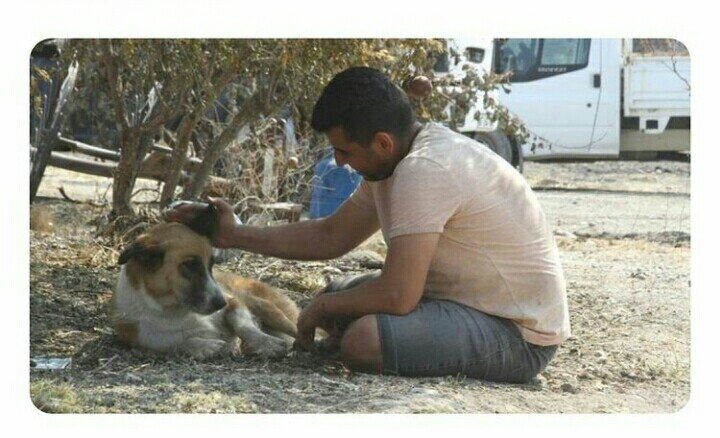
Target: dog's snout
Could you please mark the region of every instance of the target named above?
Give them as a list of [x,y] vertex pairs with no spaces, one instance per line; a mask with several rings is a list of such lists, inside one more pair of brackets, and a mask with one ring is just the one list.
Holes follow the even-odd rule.
[[204,282],[199,279],[188,287],[183,293],[185,305],[191,310],[204,315],[211,314],[225,307],[226,303],[222,290],[218,286],[209,276]]

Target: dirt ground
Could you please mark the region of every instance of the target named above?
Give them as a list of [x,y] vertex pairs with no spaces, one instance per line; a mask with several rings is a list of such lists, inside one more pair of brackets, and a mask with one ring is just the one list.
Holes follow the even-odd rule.
[[[281,360],[271,362],[228,355],[202,362],[183,357],[163,357],[125,348],[116,342],[105,313],[118,273],[117,252],[97,235],[95,218],[106,210],[102,203],[108,181],[49,168],[40,190],[39,223],[30,238],[30,357],[72,358],[72,365],[63,371],[30,370],[31,394],[35,405],[48,412],[99,412],[412,413],[458,413],[673,412],[682,408],[690,395],[690,163],[677,161],[625,162],[608,161],[579,163],[526,163],[525,176],[534,188],[555,231],[567,282],[573,337],[562,345],[555,358],[539,378],[527,385],[494,384],[460,377],[434,378],[409,378],[377,376],[351,372],[334,360],[296,352]],[[290,290],[293,298],[301,305],[331,277],[367,271],[374,266],[365,253],[357,252],[330,262],[292,262],[239,253],[224,263],[224,267]],[[364,251],[386,252],[378,235],[362,246]],[[60,185],[71,199],[93,202],[73,203],[62,199],[57,189]]]

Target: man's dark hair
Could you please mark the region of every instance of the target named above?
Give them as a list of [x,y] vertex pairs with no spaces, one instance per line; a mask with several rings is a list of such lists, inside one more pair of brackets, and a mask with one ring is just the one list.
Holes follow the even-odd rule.
[[328,83],[314,107],[311,125],[316,131],[325,132],[334,127],[341,127],[348,139],[364,146],[369,145],[374,135],[379,132],[390,132],[403,142],[409,139],[415,118],[408,98],[404,91],[394,84],[380,71],[369,67],[351,67],[338,74]]

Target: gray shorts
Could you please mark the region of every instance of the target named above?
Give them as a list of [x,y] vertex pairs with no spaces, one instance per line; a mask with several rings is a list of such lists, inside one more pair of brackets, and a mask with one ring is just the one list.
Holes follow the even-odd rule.
[[[450,300],[422,298],[417,307],[410,313],[402,316],[383,314],[376,315],[383,359],[383,373],[406,376],[436,376],[459,375],[491,381],[518,383],[528,382],[544,369],[557,350],[557,346],[538,346],[525,341],[514,323],[509,320],[486,314],[478,310]],[[331,281],[325,289],[327,293],[342,291],[379,276],[380,271]],[[337,325],[341,330],[351,321],[338,321]]]

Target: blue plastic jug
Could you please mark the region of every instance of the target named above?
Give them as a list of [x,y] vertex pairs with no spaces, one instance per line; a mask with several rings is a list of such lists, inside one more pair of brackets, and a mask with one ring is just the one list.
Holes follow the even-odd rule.
[[338,166],[335,161],[332,148],[315,164],[309,214],[310,218],[319,218],[328,216],[335,212],[339,207],[355,190],[362,180],[362,176],[348,166]]

